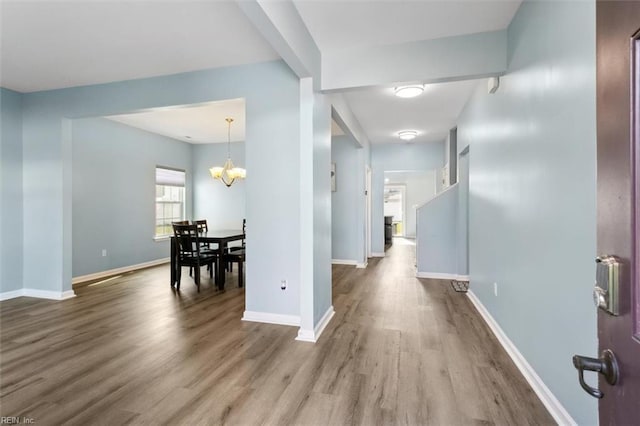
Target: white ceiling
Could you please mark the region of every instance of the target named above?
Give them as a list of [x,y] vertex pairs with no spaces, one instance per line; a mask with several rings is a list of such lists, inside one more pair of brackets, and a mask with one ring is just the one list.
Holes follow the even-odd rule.
[[217,102],[213,102],[200,105],[191,105],[169,108],[161,108],[143,112],[110,116],[106,118],[137,128],[193,144],[204,143],[226,143],[228,139],[228,125],[224,118],[229,117],[234,119],[231,128],[231,142],[245,141],[245,99],[234,99]]
[[505,29],[511,21],[522,0],[412,0],[382,0],[320,1],[294,0],[295,5],[319,48],[323,51],[366,46],[385,45]]
[[[147,1],[112,0],[33,0],[0,0],[0,86],[22,92],[28,92],[140,78],[278,59],[278,55],[262,37],[241,11],[234,0],[169,0]],[[346,48],[391,44],[507,28],[521,0],[345,0],[337,1],[293,0],[302,18],[321,51]],[[412,100],[393,97],[391,89],[378,88],[346,93],[346,99],[372,143],[399,142],[395,135],[399,130],[412,129],[421,131],[415,143],[443,140],[469,96],[476,82],[458,82],[429,86],[425,94]],[[194,143],[226,141],[224,116],[232,115],[239,117],[232,129],[232,140],[244,140],[244,103],[240,108],[240,99],[220,103],[151,111],[110,118],[178,139]],[[334,124],[333,135],[341,132]]]
[[424,93],[416,98],[400,98],[395,96],[392,88],[379,88],[351,91],[344,94],[352,111],[365,131],[372,144],[389,143],[407,143],[397,138],[397,132],[404,130],[418,130],[418,136],[411,143],[437,142],[445,139],[450,128],[455,126],[457,118],[474,90],[478,84],[484,84],[487,80],[471,80],[465,81],[426,85]]
[[[522,0],[375,0],[323,1],[293,0],[300,15],[319,48],[323,52],[341,49],[386,45],[498,30],[507,28]],[[410,99],[402,99],[394,96],[391,88],[376,88],[344,93],[348,104],[372,143],[406,143],[396,137],[399,130],[419,130],[419,135],[412,143],[433,142],[443,140],[456,122],[458,116],[479,81],[465,81],[445,84],[430,85],[422,96]]]
[[[228,116],[234,119],[231,128],[231,142],[245,141],[245,99],[233,99],[196,105],[188,105],[176,107],[160,108],[142,112],[108,116],[106,118],[136,128],[193,144],[212,143],[226,143],[228,139],[228,128],[225,120]],[[332,119],[332,135],[344,135],[342,130]]]
[[30,1],[2,0],[0,4],[1,51],[0,86],[22,92],[28,92],[125,80],[278,59],[278,55],[262,37],[233,1],[194,1],[190,0],[136,1],[113,0],[103,1]]

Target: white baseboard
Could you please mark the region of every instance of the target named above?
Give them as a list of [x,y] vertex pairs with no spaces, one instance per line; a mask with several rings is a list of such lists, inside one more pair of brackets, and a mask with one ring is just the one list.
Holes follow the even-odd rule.
[[170,262],[170,258],[168,256],[167,258],[159,259],[151,261],[133,265],[117,268],[105,271],[98,272],[72,278],[72,284],[76,284],[99,279],[108,277],[154,266]]
[[331,262],[332,264],[341,265],[351,265],[355,266],[359,263],[355,260],[336,259],[332,259]]
[[0,293],[0,301],[5,300],[11,299],[19,297],[29,297],[56,300],[60,301],[69,299],[75,297],[75,293],[71,290],[60,292],[44,290],[34,289],[21,289],[13,291]]
[[462,275],[446,273],[419,272],[417,272],[416,275],[417,278],[440,279],[444,280],[448,280],[469,281],[469,275]]
[[355,260],[336,259],[332,259],[331,262],[334,265],[346,265],[355,266],[356,268],[363,269],[367,267],[368,266],[368,262],[362,262],[362,263]]
[[293,326],[300,326],[300,317],[292,315],[286,315],[252,311],[244,311],[242,320],[245,321],[265,323],[282,325]]
[[32,289],[24,289],[24,296],[29,297],[48,299],[57,300],[64,300],[69,299],[75,297],[75,293],[71,290],[66,291],[62,292],[51,291]]
[[330,306],[325,313],[313,330],[303,330],[302,328],[298,331],[298,335],[295,340],[316,343],[320,336],[334,315],[335,313],[333,306]]
[[19,297],[24,296],[24,289],[19,289],[17,290],[0,293],[0,301],[7,300]]
[[372,252],[371,255],[371,257],[385,257],[385,253],[383,251],[382,253],[376,252]]
[[545,384],[525,358],[504,332],[482,303],[470,289],[467,293],[469,299],[513,361],[554,419],[560,425],[578,425],[551,391]]

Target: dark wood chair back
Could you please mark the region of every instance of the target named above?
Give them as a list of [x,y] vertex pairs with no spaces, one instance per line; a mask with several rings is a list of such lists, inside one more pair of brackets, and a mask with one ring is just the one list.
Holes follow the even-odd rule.
[[200,254],[200,247],[198,239],[198,229],[197,225],[181,224],[174,223],[173,228],[178,250],[179,250],[179,255],[181,259],[190,258],[198,258]]
[[[208,232],[208,227],[206,218],[202,220],[196,220],[191,223],[195,225],[196,225],[198,229],[198,232],[202,234]],[[211,247],[209,243],[201,243],[201,248],[207,249],[207,250],[211,249]]]
[[246,244],[245,240],[246,236],[246,219],[243,219],[242,232],[243,230],[243,238],[241,241],[241,245],[228,246],[228,250],[229,252],[233,252],[238,250],[242,250],[246,248]]
[[243,232],[243,238],[240,246],[232,246],[228,248],[227,252],[224,256],[224,259],[227,263],[228,270],[231,272],[233,271],[233,263],[238,263],[238,283],[240,287],[243,287],[244,278],[243,277],[244,269],[243,265],[245,261],[246,243],[246,219],[243,219],[243,224],[242,228]]
[[208,232],[208,228],[207,221],[206,219],[202,220],[196,220],[192,222],[192,223],[196,225],[198,229],[198,232],[202,233],[204,232]]

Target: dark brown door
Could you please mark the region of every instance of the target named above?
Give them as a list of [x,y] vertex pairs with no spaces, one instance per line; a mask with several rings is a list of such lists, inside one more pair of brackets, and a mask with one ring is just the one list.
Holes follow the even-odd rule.
[[617,360],[619,371],[618,382],[611,386],[600,374],[599,387],[603,395],[599,404],[600,425],[640,425],[640,308],[639,261],[638,180],[638,124],[640,100],[638,96],[640,48],[638,31],[640,27],[640,1],[624,1],[598,0],[596,4],[597,66],[597,128],[598,222],[597,239],[598,253],[616,256],[619,263],[618,315],[612,315],[603,309],[598,309],[598,334],[600,351],[611,350]]

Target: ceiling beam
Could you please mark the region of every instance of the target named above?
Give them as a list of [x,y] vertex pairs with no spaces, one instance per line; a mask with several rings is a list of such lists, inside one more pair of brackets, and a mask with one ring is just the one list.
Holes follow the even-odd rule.
[[335,93],[331,95],[332,113],[332,117],[345,133],[350,136],[362,147],[370,146],[370,140],[359,122],[355,116],[343,95],[339,93]]
[[330,91],[377,86],[389,86],[395,83],[411,82],[434,83],[504,75],[507,67],[507,37],[506,30],[389,45],[347,49],[322,53],[322,73],[321,90]]
[[291,0],[274,1],[262,0],[236,0],[236,3],[256,28],[299,78],[313,77],[314,81],[319,85],[321,68],[320,63],[320,51]]

